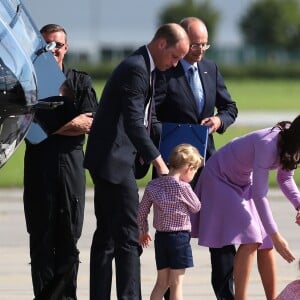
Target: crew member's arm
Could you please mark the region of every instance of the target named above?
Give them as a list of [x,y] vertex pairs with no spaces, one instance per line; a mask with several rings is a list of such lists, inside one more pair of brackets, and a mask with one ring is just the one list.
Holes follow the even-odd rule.
[[90,131],[91,126],[93,119],[93,114],[91,113],[85,113],[77,116],[67,123],[57,130],[54,134],[64,135],[69,136],[75,136],[84,134],[88,134]]

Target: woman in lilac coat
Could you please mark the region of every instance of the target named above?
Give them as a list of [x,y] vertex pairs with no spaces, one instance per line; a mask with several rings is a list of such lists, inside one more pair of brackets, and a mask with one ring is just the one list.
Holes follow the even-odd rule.
[[283,121],[273,127],[255,131],[233,140],[215,153],[208,161],[201,174],[195,190],[202,204],[202,208],[200,212],[192,217],[192,237],[198,237],[199,245],[216,248],[234,244],[239,245],[235,259],[234,266],[235,300],[243,300],[247,298],[247,290],[251,269],[256,252],[258,249],[258,266],[267,299],[274,299],[276,295],[276,285],[275,256],[272,250],[273,246],[286,261],[292,262],[295,258],[289,249],[287,243],[279,232],[275,222],[267,199],[269,176],[269,170],[277,170],[277,181],[281,190],[297,211],[296,222],[300,226],[300,194],[293,178],[294,171],[300,162],[300,114],[293,122]]

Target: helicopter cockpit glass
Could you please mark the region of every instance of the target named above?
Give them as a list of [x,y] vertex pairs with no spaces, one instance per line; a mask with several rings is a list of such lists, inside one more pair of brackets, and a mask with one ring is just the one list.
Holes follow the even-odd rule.
[[[60,104],[60,87],[65,82],[65,77],[59,68],[51,52],[51,45],[47,45],[39,31],[36,27],[28,12],[20,0],[1,0],[0,3],[0,168],[4,165],[25,137],[31,141],[39,142],[45,137],[41,135],[41,129],[38,123],[35,123],[35,111],[41,108],[46,109]],[[47,101],[53,102],[48,106]]]
[[34,67],[32,63],[27,56],[12,33],[12,29],[0,20],[0,167],[6,162],[25,135],[33,118],[33,112],[31,112],[30,107],[37,102],[37,85]]

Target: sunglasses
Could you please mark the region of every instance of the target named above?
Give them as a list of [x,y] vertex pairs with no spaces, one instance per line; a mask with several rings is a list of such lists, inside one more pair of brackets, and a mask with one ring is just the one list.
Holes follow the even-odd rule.
[[65,44],[64,43],[56,42],[55,41],[56,47],[54,48],[58,49],[62,48]]
[[47,44],[55,43],[55,47],[51,46],[54,47],[51,49],[60,49],[64,46],[66,45],[63,43],[52,41],[46,41]]

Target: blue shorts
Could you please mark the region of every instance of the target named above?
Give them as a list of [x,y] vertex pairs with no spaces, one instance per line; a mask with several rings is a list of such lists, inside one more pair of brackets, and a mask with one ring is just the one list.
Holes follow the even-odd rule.
[[156,264],[157,270],[168,268],[175,269],[183,269],[193,267],[193,260],[192,251],[190,243],[190,234],[188,231],[168,232],[160,232],[156,231],[154,244],[155,248],[155,254]]

